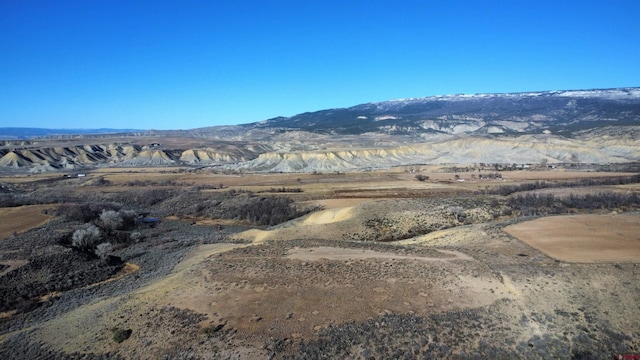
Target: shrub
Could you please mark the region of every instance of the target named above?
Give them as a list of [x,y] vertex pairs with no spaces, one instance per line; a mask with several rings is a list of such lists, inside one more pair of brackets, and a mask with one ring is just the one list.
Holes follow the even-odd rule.
[[131,210],[121,210],[117,213],[119,214],[123,221],[123,227],[125,228],[129,228],[134,226],[136,222],[138,215],[135,211]]
[[111,202],[97,202],[95,203],[91,203],[89,206],[90,210],[94,213],[94,218],[97,218],[103,211],[108,210],[119,211],[123,204]]
[[102,212],[111,210],[112,211],[118,211],[122,205],[115,203],[103,203],[83,204],[65,204],[58,206],[57,215],[66,217],[67,219],[82,222],[89,222],[97,218]]
[[138,206],[148,207],[155,205],[172,197],[175,196],[176,192],[171,190],[165,189],[153,189],[140,192],[134,195],[133,199]]
[[130,234],[130,240],[134,242],[138,242],[142,240],[142,235],[140,232],[136,231],[135,231]]
[[93,181],[92,185],[95,186],[106,186],[111,185],[111,183],[108,179],[107,181],[103,176],[99,176]]
[[95,250],[95,254],[102,259],[105,260],[107,259],[113,250],[113,247],[111,243],[102,243],[98,245],[97,245]]
[[58,207],[57,211],[57,215],[66,217],[67,219],[82,222],[87,222],[92,220],[93,216],[88,204],[63,204]]
[[123,220],[119,213],[115,211],[111,210],[103,210],[100,216],[100,220],[104,229],[111,231],[117,230],[122,228],[123,224]]
[[262,197],[260,198],[248,198],[246,203],[241,207],[236,209],[234,218],[246,220],[261,225],[276,225],[303,215],[308,211],[299,211],[293,204],[293,199],[282,197]]
[[506,204],[509,208],[519,211],[521,215],[526,216],[556,214],[566,213],[568,209],[587,209],[591,210],[604,209],[609,210],[628,207],[629,208],[636,208],[640,207],[640,196],[635,193],[622,194],[618,193],[597,193],[593,194],[578,195],[572,194],[567,197],[558,198],[551,194],[522,194],[513,196],[508,200]]
[[79,229],[74,232],[72,236],[72,245],[80,250],[84,251],[93,252],[93,251],[101,237],[100,230],[94,225],[90,225],[82,229]]
[[22,194],[0,194],[0,207],[15,207],[25,205],[29,205],[37,203],[31,199],[27,196]]
[[118,343],[120,343],[126,340],[130,337],[132,333],[132,329],[124,329],[116,327],[115,327],[111,329],[111,330],[113,334],[113,340],[117,342]]
[[495,188],[483,191],[486,194],[496,194],[506,196],[518,192],[530,191],[539,189],[550,188],[578,187],[599,186],[604,186],[630,184],[640,183],[640,174],[631,176],[610,177],[598,178],[587,178],[565,181],[551,182],[539,181],[514,185],[505,185]]
[[416,180],[420,181],[424,181],[429,180],[429,177],[421,174],[417,174],[415,177]]
[[287,188],[283,186],[282,188],[273,188],[273,187],[268,190],[263,190],[256,192],[259,193],[301,193],[304,191],[300,188]]

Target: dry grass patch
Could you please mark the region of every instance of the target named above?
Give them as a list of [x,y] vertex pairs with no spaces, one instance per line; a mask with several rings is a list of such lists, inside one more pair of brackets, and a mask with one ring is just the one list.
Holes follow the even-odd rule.
[[553,258],[568,262],[588,263],[599,262],[640,262],[640,215],[635,214],[611,215],[579,215],[546,217],[505,227],[505,231],[536,249]]
[[42,173],[40,174],[17,175],[13,176],[4,176],[0,177],[0,182],[15,184],[20,184],[33,182],[37,181],[48,180],[53,180],[58,179],[62,177],[62,173]]
[[[237,336],[252,338],[259,337],[313,339],[319,329],[352,321],[360,321],[387,314],[423,314],[488,305],[498,299],[510,296],[498,279],[487,273],[475,278],[457,275],[468,267],[484,272],[484,267],[463,253],[442,251],[443,258],[394,254],[380,251],[322,246],[294,249],[281,255],[271,249],[278,246],[276,242],[259,247],[248,247],[244,249],[220,253],[186,269],[185,275],[171,287],[162,286],[160,295],[167,306],[175,306],[205,314],[210,314],[210,318],[238,331]],[[499,289],[494,294],[487,289]]]
[[[21,233],[42,225],[52,218],[53,208],[51,205],[28,205],[30,206],[25,206],[6,208],[0,208],[0,239],[4,239],[10,237],[14,232]],[[47,215],[44,212],[45,210],[49,210]]]
[[138,172],[137,172],[133,172],[129,173],[104,174],[104,178],[109,181],[114,185],[120,185],[135,181],[149,181],[153,182],[172,181],[176,181],[180,180],[182,176],[181,174],[167,173]]

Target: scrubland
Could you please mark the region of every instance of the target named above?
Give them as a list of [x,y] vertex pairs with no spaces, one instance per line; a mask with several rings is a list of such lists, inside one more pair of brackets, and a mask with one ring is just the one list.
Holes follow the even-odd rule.
[[103,168],[75,178],[58,173],[0,177],[0,357],[4,359],[49,358],[281,359],[498,358],[610,358],[616,354],[640,353],[640,284],[640,246],[638,178],[635,173],[537,169],[512,171],[425,166],[352,173],[262,174],[216,173],[205,168]]

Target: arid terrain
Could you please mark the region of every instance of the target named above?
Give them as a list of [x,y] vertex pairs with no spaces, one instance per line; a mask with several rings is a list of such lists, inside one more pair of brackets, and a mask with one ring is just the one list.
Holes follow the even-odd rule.
[[466,166],[485,164],[529,166],[533,164],[616,164],[640,161],[639,139],[640,87],[624,88],[492,94],[453,95],[395,100],[301,113],[290,117],[278,117],[252,123],[230,126],[216,126],[186,130],[105,132],[89,134],[85,131],[62,133],[45,129],[0,128],[0,173],[39,173],[53,171],[83,172],[89,169],[112,167],[185,166],[214,168],[222,172],[306,173],[350,172],[386,169],[399,166],[448,164]]
[[188,167],[102,168],[69,177],[60,172],[0,177],[0,291],[3,299],[0,320],[1,359],[48,358],[248,359],[533,358],[604,358],[640,352],[640,266],[640,204],[638,175],[633,171],[589,171],[580,167],[500,169],[460,166],[406,166],[374,171],[315,173],[221,173],[213,169]]
[[513,359],[610,359],[619,354],[640,354],[640,88],[628,88],[439,96],[379,102],[273,118],[255,123],[184,130],[100,132],[15,128],[0,128],[0,359]]

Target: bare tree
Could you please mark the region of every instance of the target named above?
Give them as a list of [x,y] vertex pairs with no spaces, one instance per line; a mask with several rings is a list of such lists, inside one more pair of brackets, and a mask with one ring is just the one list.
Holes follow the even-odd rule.
[[82,229],[79,229],[74,232],[72,236],[72,245],[77,248],[84,251],[93,251],[101,237],[100,230],[94,225],[90,225]]
[[121,216],[118,212],[111,210],[104,210],[100,216],[100,220],[104,229],[112,231],[122,228],[123,224],[123,220]]

